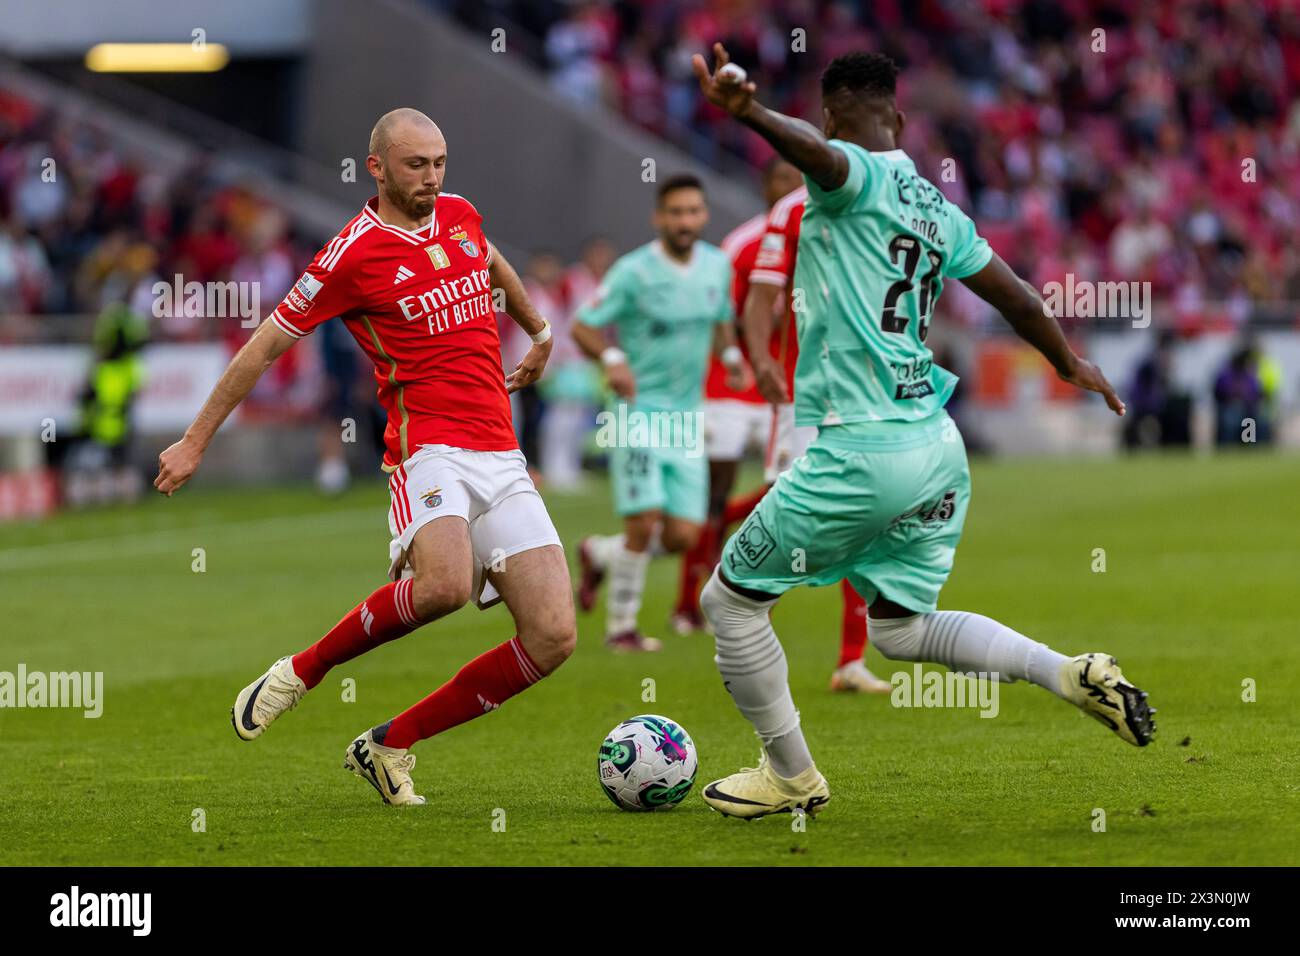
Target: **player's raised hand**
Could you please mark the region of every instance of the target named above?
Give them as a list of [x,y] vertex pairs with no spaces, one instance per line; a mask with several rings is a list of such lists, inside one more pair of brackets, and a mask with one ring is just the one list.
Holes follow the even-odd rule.
[[1102,394],[1109,408],[1120,416],[1126,415],[1126,407],[1098,367],[1085,359],[1077,358],[1069,374],[1058,372],[1058,376],[1063,380],[1077,387]]
[[518,364],[513,372],[506,376],[507,393],[512,393],[539,380],[542,376],[553,346],[553,339],[549,339],[541,344],[533,344],[522,360]]
[[701,92],[709,102],[738,117],[743,115],[750,106],[756,93],[756,85],[745,78],[743,71],[733,65],[730,70],[722,69],[730,63],[729,55],[721,43],[715,43],[713,49],[716,61],[716,72],[710,72],[705,58],[698,54],[692,55],[692,68],[699,81]]
[[170,496],[190,479],[196,470],[202,458],[202,451],[185,438],[166,448],[159,456],[159,473],[153,484],[160,493]]

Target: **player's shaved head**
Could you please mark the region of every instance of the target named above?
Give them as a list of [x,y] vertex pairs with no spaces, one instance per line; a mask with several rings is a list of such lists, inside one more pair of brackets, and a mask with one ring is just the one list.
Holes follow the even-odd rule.
[[892,59],[885,54],[860,52],[842,55],[833,59],[822,74],[822,102],[826,135],[857,142],[870,150],[893,149],[902,130],[906,118],[896,107],[896,83],[898,68]]
[[423,223],[432,212],[445,173],[447,150],[445,139],[437,125],[425,114],[413,108],[399,108],[384,114],[375,125],[370,137],[367,167],[377,184],[382,212],[389,210],[395,211],[412,223]]
[[413,108],[406,107],[393,110],[381,116],[373,128],[369,140],[369,153],[385,158],[389,148],[395,141],[405,138],[406,127],[410,127],[413,131],[436,134],[441,140],[442,134],[436,124],[424,113]]

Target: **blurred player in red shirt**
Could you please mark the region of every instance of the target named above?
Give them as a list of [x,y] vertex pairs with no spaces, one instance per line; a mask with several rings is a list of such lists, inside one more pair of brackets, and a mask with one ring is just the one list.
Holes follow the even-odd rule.
[[[808,194],[806,187],[802,185],[773,204],[749,280],[750,287],[741,315],[745,337],[752,350],[754,339],[769,338],[780,346],[751,362],[757,390],[772,404],[770,437],[767,451],[765,479],[770,484],[804,452],[817,433],[816,427],[796,427],[793,402],[798,346],[795,312],[799,306],[795,293],[786,294],[782,318],[774,335],[768,331],[782,294],[786,292],[794,272],[801,220]],[[863,660],[867,643],[867,607],[862,598],[845,579],[841,584],[843,603],[840,658],[829,683],[832,690],[865,693],[890,693],[891,685],[868,671]]]
[[[697,543],[681,559],[679,597],[669,626],[679,635],[704,630],[705,624],[699,605],[699,590],[718,562],[727,527],[744,519],[766,492],[766,485],[729,503],[728,498],[735,481],[739,462],[748,446],[765,446],[771,426],[771,407],[753,384],[740,393],[727,387],[728,371],[716,354],[711,359],[705,386],[705,441],[709,464],[709,512]],[[733,263],[732,295],[737,316],[744,307],[750,284],[750,275],[766,229],[768,212],[757,214],[731,231],[720,244]],[[762,189],[769,212],[780,197],[801,186],[802,178],[795,167],[776,156],[763,169]],[[779,340],[773,338],[773,350],[779,349]],[[779,304],[773,303],[773,317]]]
[[[156,488],[169,496],[191,478],[218,428],[276,358],[322,323],[337,315],[374,364],[379,400],[388,412],[383,469],[390,473],[390,582],[369,595],[317,642],[294,656],[281,658],[238,695],[231,716],[237,735],[252,741],[337,665],[455,611],[473,598],[481,608],[503,599],[515,620],[517,636],[469,662],[446,684],[401,714],[357,736],[347,748],[344,766],[373,785],[387,804],[423,804],[411,781],[412,744],[491,711],[556,669],[573,652],[576,632],[567,565],[557,533],[528,473],[512,427],[509,394],[539,379],[552,350],[550,324],[534,309],[515,270],[483,235],[481,215],[466,198],[442,191],[448,150],[440,130],[425,114],[401,108],[382,116],[371,134],[367,164],[379,192],[318,254],[284,299],[234,358],[182,440],[162,452]],[[503,370],[492,293],[503,291],[505,310],[534,342],[509,376]]]

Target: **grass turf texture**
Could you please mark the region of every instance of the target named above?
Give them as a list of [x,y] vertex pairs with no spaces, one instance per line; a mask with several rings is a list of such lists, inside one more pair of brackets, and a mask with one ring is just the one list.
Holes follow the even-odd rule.
[[[976,710],[893,708],[887,698],[831,695],[825,688],[838,646],[838,589],[793,591],[774,612],[805,730],[834,799],[800,834],[784,815],[747,823],[710,812],[698,794],[705,782],[755,762],[758,742],[721,687],[709,637],[670,638],[659,655],[613,657],[600,648],[602,609],[580,620],[579,650],[558,673],[492,714],[417,746],[416,783],[430,805],[402,810],[382,806],[372,789],[340,767],[347,742],[431,691],[471,657],[513,634],[507,612],[469,609],[339,668],[260,740],[241,743],[228,725],[233,696],[278,656],[307,646],[384,579],[386,489],[376,482],[327,502],[305,488],[241,491],[191,487],[174,499],[0,529],[1,671],[104,671],[104,712],[96,721],[70,710],[0,710],[0,864],[242,864],[449,865],[576,864],[1296,864],[1300,859],[1296,729],[1296,458],[1238,455],[1219,458],[977,463],[966,535],[940,606],[986,613],[1067,653],[1112,652],[1158,708],[1159,737],[1148,749],[1132,748],[1058,699],[1024,683],[1002,687],[1000,716],[982,720]],[[690,731],[702,756],[695,790],[672,811],[620,813],[597,788],[597,745],[619,720],[644,711],[669,715]],[[615,530],[605,487],[585,497],[547,496],[569,551],[582,533]],[[642,619],[649,633],[662,633],[675,587],[676,562],[653,563]],[[867,663],[883,676],[912,665],[887,662],[872,650]],[[356,681],[356,702],[342,701],[343,678]],[[1257,701],[1241,700],[1246,677],[1257,681]],[[1106,811],[1106,833],[1093,832],[1094,807]],[[1105,548],[1106,573],[1092,572],[1095,548]],[[194,548],[205,548],[206,572],[193,572]],[[206,833],[191,830],[196,807],[206,813]],[[642,701],[644,679],[654,678],[656,700]],[[505,832],[492,829],[496,808],[505,810]]]

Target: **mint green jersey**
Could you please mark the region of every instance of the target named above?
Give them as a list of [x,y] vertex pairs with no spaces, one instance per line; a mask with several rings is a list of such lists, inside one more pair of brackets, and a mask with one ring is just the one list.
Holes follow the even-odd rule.
[[839,188],[827,192],[807,180],[808,198],[801,223],[793,288],[803,301],[794,301],[799,347],[795,381],[796,423],[801,426],[824,426],[869,421],[921,421],[941,410],[956,384],[956,376],[936,365],[925,342],[934,308],[946,278],[960,279],[981,270],[993,254],[969,217],[916,171],[914,163],[901,149],[874,153],[854,144],[834,139],[830,145],[846,153],[849,176]]
[[701,404],[704,379],[711,351],[715,324],[735,319],[731,297],[732,269],[729,257],[720,248],[700,240],[694,244],[690,260],[684,264],[670,258],[657,239],[619,258],[605,276],[594,299],[578,311],[575,319],[594,328],[613,324],[636,381],[635,407],[668,411],[693,411]]

